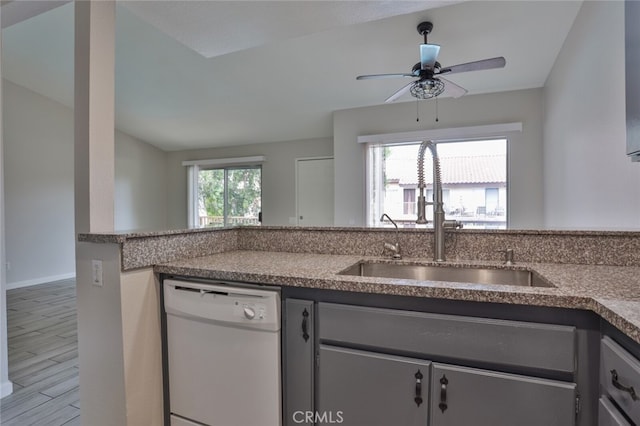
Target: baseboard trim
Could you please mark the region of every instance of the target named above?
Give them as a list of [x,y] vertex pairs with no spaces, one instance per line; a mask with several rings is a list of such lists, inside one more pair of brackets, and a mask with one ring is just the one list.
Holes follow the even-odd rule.
[[0,385],[0,398],[4,398],[6,396],[10,395],[13,391],[13,385],[11,381],[7,380],[3,381]]
[[25,287],[47,283],[62,280],[75,278],[75,273],[64,274],[44,277],[33,279],[20,281],[11,283],[7,283],[6,289],[9,290]]

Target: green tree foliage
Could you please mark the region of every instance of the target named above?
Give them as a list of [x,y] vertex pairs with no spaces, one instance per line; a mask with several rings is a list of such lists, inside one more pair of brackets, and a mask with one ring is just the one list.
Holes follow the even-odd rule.
[[244,169],[233,169],[228,171],[228,216],[256,217],[261,208],[261,169],[253,168],[246,168]]
[[[228,212],[227,217],[257,217],[261,209],[261,168],[243,168],[239,169],[227,169]],[[224,217],[224,170],[219,168],[214,170],[204,170],[199,172],[199,208],[209,216]]]
[[200,211],[205,211],[207,216],[223,216],[224,212],[224,170],[217,169],[219,170],[203,170],[199,172],[198,181],[198,190],[199,198],[198,203]]

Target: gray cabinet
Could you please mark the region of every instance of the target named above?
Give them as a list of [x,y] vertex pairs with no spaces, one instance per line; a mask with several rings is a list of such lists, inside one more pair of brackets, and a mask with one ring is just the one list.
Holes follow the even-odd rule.
[[627,131],[627,152],[634,161],[640,161],[640,76],[638,72],[640,68],[640,27],[637,22],[640,22],[640,2],[633,0],[626,0],[625,5],[625,45],[626,79],[626,109]]
[[[317,409],[320,414],[340,412],[346,425],[409,425],[454,426],[463,425],[486,426],[571,426],[576,424],[577,386],[571,379],[577,370],[576,327],[518,321],[492,319],[320,302],[317,306],[317,329],[319,352],[317,372]],[[563,377],[567,382],[538,377],[535,375]],[[414,403],[418,384],[421,404]]]
[[604,406],[603,402],[599,408],[599,416],[609,416],[605,411],[614,411],[622,418],[621,412],[635,424],[640,424],[640,361],[609,337],[605,335],[601,342],[600,384],[604,402],[613,401],[618,408]]
[[432,371],[431,400],[431,426],[455,426],[459,425],[494,426],[570,426],[575,424],[576,412],[576,385],[571,383],[450,365],[434,363]]
[[[285,403],[285,425],[308,424],[338,424],[358,426],[392,425],[451,426],[465,425],[484,426],[570,426],[595,424],[595,418],[579,415],[578,368],[578,335],[574,326],[446,314],[353,305],[324,301],[287,299],[284,305]],[[595,390],[591,404],[596,405]]]
[[430,361],[324,345],[320,345],[318,377],[318,410],[316,416],[324,418],[319,424],[339,423],[346,426],[388,426],[392,425],[415,426],[425,426],[428,422]]
[[315,353],[314,302],[306,300],[286,299],[283,311],[283,324],[284,334],[283,338],[284,388],[284,425],[296,425],[301,423],[296,421],[314,411],[314,363]]

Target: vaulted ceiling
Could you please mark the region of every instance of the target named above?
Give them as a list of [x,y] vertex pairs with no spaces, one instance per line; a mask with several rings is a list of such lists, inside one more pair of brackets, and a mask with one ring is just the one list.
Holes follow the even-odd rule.
[[[378,104],[408,81],[401,79],[355,81],[357,74],[408,72],[419,59],[420,36],[416,30],[417,24],[428,19],[435,24],[428,42],[442,45],[438,61],[445,66],[503,55],[508,63],[504,69],[453,75],[449,78],[473,94],[542,87],[580,7],[580,1],[479,1],[459,2],[448,1],[255,1],[118,1],[116,20],[116,126],[121,130],[165,150],[172,150],[325,137],[332,136],[332,111]],[[3,23],[2,77],[71,107],[73,103],[73,3],[57,2],[62,5],[34,16]],[[3,21],[12,3],[30,3],[21,1],[3,4]],[[398,102],[413,100],[409,95]]]

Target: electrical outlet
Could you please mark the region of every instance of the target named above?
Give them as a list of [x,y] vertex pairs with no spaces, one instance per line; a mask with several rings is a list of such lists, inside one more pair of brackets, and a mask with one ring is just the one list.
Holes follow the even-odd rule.
[[92,283],[93,285],[102,287],[103,285],[103,268],[102,261],[100,260],[92,260]]

